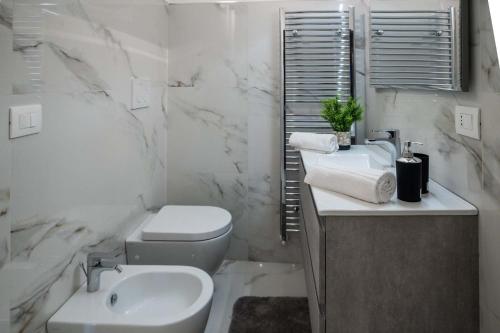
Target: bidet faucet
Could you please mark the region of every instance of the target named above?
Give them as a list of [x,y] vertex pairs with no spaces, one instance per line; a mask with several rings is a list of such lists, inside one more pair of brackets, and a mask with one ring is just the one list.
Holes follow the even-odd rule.
[[397,129],[382,129],[380,130],[372,130],[371,133],[374,134],[378,134],[382,133],[385,134],[385,137],[379,137],[368,139],[364,142],[368,145],[387,145],[391,148],[392,161],[393,165],[397,159],[401,157],[401,150],[400,131]]
[[81,263],[81,266],[87,278],[87,292],[94,292],[99,290],[100,284],[100,276],[102,272],[114,270],[121,274],[122,268],[117,263],[118,261],[115,253],[107,253],[95,252],[87,255],[87,264],[85,269],[85,264]]

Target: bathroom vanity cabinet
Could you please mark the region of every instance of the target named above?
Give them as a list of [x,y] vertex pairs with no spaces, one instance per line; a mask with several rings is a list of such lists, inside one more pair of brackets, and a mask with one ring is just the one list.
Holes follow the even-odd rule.
[[[409,204],[394,202],[386,207],[369,204],[347,197],[311,187],[303,182],[306,170],[304,159],[312,159],[310,152],[302,154],[300,175],[302,251],[306,275],[311,321],[313,332],[344,333],[474,333],[479,331],[478,306],[478,245],[477,212],[475,208],[438,185],[432,183],[431,192],[435,190],[435,195],[419,204]],[[342,210],[335,200],[349,202]],[[439,209],[430,200],[441,200]],[[329,202],[326,198],[330,198],[332,207],[329,211],[325,206]],[[450,201],[450,207],[446,207],[446,200]]]

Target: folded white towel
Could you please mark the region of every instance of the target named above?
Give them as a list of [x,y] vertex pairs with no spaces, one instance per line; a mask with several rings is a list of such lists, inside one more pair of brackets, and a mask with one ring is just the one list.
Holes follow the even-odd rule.
[[295,132],[291,134],[289,140],[289,144],[294,147],[298,149],[303,149],[316,151],[326,153],[331,153],[337,151],[339,147],[336,136],[332,134],[321,134],[301,132]]
[[388,171],[365,168],[348,169],[344,168],[325,167],[317,165],[310,168],[307,173],[304,182],[310,185],[324,189],[337,192],[372,203],[386,203],[391,199],[396,190],[397,183],[395,175]]

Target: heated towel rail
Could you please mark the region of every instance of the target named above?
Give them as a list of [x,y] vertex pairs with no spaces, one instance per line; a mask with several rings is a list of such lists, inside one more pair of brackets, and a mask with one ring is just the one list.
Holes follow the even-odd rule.
[[291,133],[296,131],[305,132],[328,133],[332,131],[330,125],[320,117],[321,105],[321,100],[337,96],[344,101],[354,92],[354,58],[353,53],[354,7],[344,11],[319,10],[311,11],[281,11],[281,94],[282,98],[281,109],[281,224],[280,232],[282,241],[287,242],[289,232],[300,232],[299,213],[300,204],[299,181],[298,174],[300,159],[299,152],[288,145],[288,140]]

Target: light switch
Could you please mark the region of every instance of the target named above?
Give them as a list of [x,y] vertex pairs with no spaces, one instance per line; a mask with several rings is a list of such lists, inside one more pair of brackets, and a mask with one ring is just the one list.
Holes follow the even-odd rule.
[[10,137],[11,139],[28,135],[35,134],[41,132],[42,126],[42,109],[41,105],[37,104],[35,105],[14,106],[10,108]]
[[150,93],[151,95],[150,81],[149,79],[141,78],[132,78],[132,90],[131,97],[132,95],[131,106],[132,110],[149,107],[150,105]]
[[456,106],[455,113],[455,121],[456,133],[462,135],[477,139],[480,139],[480,109],[476,107],[472,107]]
[[41,130],[42,119],[42,115],[41,110],[40,108],[40,112],[31,112],[30,115],[30,127],[33,128],[40,128]]
[[31,117],[29,113],[24,113],[26,114],[20,114],[18,120],[19,118],[19,129],[26,129],[31,127]]

